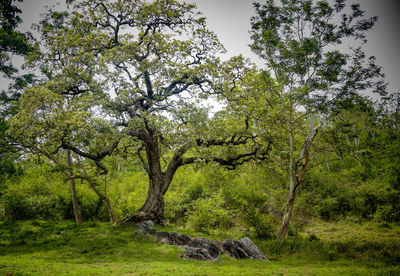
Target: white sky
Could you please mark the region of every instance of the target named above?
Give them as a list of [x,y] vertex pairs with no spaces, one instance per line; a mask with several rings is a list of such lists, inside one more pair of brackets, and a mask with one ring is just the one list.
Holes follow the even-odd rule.
[[[383,66],[389,85],[388,89],[392,92],[400,92],[400,33],[398,28],[400,27],[400,0],[358,0],[360,1],[349,0],[351,3],[356,2],[360,3],[362,9],[367,11],[367,16],[377,15],[379,18],[373,30],[371,30],[368,36],[368,43],[366,49],[367,54],[376,56],[378,64]],[[216,33],[220,40],[227,50],[227,56],[242,54],[247,57],[260,66],[262,66],[262,61],[255,56],[250,50],[248,46],[251,43],[249,34],[250,26],[250,19],[254,12],[252,5],[253,0],[186,0],[196,4],[207,20],[208,27]],[[28,31],[31,24],[39,21],[39,15],[45,11],[44,6],[50,6],[58,2],[65,2],[54,0],[25,0],[21,3],[18,3],[22,10],[22,18],[24,22],[21,26],[21,30]],[[5,89],[4,81],[0,78],[0,88]]]

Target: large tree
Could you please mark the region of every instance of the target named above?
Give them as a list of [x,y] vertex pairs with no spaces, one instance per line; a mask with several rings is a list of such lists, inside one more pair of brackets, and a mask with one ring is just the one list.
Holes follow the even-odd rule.
[[[98,144],[99,139],[95,136],[86,137],[78,132],[83,130],[75,119],[76,127],[70,126],[69,131],[57,132],[53,140],[54,145],[96,162],[116,148],[122,136],[124,142],[120,145],[134,150],[149,178],[149,187],[146,200],[139,214],[131,216],[127,220],[151,219],[161,222],[164,208],[164,197],[178,167],[200,161],[207,162],[214,161],[230,168],[265,154],[243,118],[236,118],[234,126],[224,123],[234,115],[221,111],[210,119],[202,100],[214,94],[219,94],[234,89],[241,76],[244,62],[242,58],[235,58],[227,62],[222,62],[215,56],[224,50],[213,33],[206,28],[205,19],[196,11],[195,6],[173,0],[141,1],[113,1],[87,0],[83,1],[69,1],[69,13],[50,13],[47,20],[37,26],[43,41],[43,55],[32,61],[43,70],[43,80],[35,89],[48,92],[53,98],[75,99],[86,106],[94,96],[99,99],[84,111],[89,118],[83,121],[101,121],[114,131],[117,141],[106,143],[101,151],[84,146],[91,143]],[[216,151],[203,150],[213,148],[224,145],[227,149],[218,155],[213,155]],[[28,93],[24,99],[35,97],[35,93]],[[43,112],[36,112],[36,116],[43,116]],[[36,139],[42,140],[43,136]]]
[[[334,103],[353,99],[359,93],[369,91],[383,93],[386,84],[381,80],[383,76],[373,57],[367,57],[361,48],[366,42],[365,32],[372,28],[377,18],[365,18],[364,13],[357,4],[351,5],[348,10],[344,0],[337,0],[333,2],[305,0],[296,1],[292,0],[283,0],[276,4],[273,0],[267,0],[264,5],[258,3],[254,4],[256,15],[251,22],[252,26],[251,35],[253,41],[251,49],[265,61],[267,68],[265,74],[271,76],[275,81],[277,85],[273,92],[264,93],[268,103],[279,102],[285,107],[279,109],[279,124],[286,133],[288,138],[287,172],[289,180],[289,191],[282,222],[278,235],[282,240],[286,235],[293,212],[296,195],[300,184],[304,181],[306,173],[313,158],[313,143],[323,122],[323,115],[331,110]],[[272,106],[266,105],[266,112],[277,109]],[[308,118],[308,132],[304,128],[305,118]]]

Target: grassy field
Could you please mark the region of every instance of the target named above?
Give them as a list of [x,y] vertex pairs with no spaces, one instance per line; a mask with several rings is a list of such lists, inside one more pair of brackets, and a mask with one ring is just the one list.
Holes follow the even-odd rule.
[[[248,260],[234,260],[222,255],[220,261],[212,262],[186,260],[179,258],[180,248],[158,243],[151,237],[137,236],[132,226],[113,227],[106,223],[88,222],[79,228],[72,222],[26,221],[24,222],[0,222],[0,275],[170,275],[400,275],[397,252],[399,248],[399,226],[378,227],[372,224],[360,225],[356,233],[352,227],[345,223],[332,224],[314,223],[298,236],[289,238],[284,244],[273,240],[256,242],[272,261],[267,262]],[[365,254],[354,254],[364,245]],[[348,247],[346,250],[337,246],[341,243],[342,247]],[[382,251],[382,246],[390,246]],[[360,241],[354,239],[363,236]],[[385,256],[385,254],[394,254],[394,256]]]

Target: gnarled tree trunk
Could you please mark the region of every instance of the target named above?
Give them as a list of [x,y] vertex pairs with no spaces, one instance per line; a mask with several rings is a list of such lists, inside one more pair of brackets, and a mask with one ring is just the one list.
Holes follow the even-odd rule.
[[[168,189],[171,183],[175,173],[180,166],[194,163],[197,160],[196,157],[191,157],[183,158],[186,151],[194,145],[189,142],[183,145],[175,151],[174,155],[168,164],[167,168],[163,169],[161,166],[161,155],[159,145],[159,138],[154,129],[148,127],[145,119],[146,131],[134,132],[136,131],[126,131],[127,134],[137,138],[144,144],[138,149],[137,154],[143,166],[149,177],[149,186],[146,200],[142,207],[138,210],[139,213],[124,218],[118,223],[133,222],[137,223],[146,220],[152,220],[157,223],[164,224],[163,214],[164,210],[164,196]],[[216,157],[211,157],[208,159],[214,161],[224,166],[229,166],[235,168],[235,166],[256,158],[259,149],[257,146],[253,151],[240,154],[234,157],[227,159]],[[217,145],[243,145],[247,143],[248,137],[237,136],[235,134],[230,140],[212,140],[204,142],[202,139],[196,140],[197,145],[204,145],[208,146]],[[147,160],[141,154],[145,149]],[[267,153],[270,148],[270,143],[266,151]]]
[[183,146],[176,152],[165,171],[162,171],[160,159],[160,151],[158,141],[158,136],[150,131],[146,135],[142,135],[143,139],[142,139],[146,153],[147,162],[142,156],[139,148],[138,155],[144,168],[149,176],[149,185],[146,200],[142,207],[138,210],[139,213],[129,216],[119,222],[135,222],[137,223],[146,220],[151,220],[162,225],[164,221],[163,215],[164,211],[164,196],[170,185],[176,171],[182,164],[182,157],[188,147]]
[[146,200],[142,207],[138,211],[148,214],[149,218],[157,223],[163,223],[164,203],[164,192],[162,191],[162,187],[168,184],[164,184],[166,180],[164,174],[160,174],[162,175],[152,176],[149,180],[149,186],[147,195]]

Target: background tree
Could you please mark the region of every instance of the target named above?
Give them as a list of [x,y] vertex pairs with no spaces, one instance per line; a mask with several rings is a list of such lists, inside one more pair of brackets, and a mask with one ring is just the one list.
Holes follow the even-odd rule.
[[[33,47],[30,42],[31,37],[30,34],[25,34],[15,30],[22,21],[19,15],[22,11],[16,6],[12,4],[16,0],[2,0],[0,4],[0,19],[1,23],[0,34],[0,72],[5,76],[9,78],[14,77],[14,73],[18,71],[12,63],[11,56],[15,54],[24,56],[33,51]],[[22,3],[22,0],[18,1]]]
[[12,55],[24,56],[30,53],[34,50],[32,43],[30,34],[25,34],[18,31],[17,28],[22,21],[20,17],[21,10],[13,4],[13,0],[1,0],[0,4],[0,71],[1,77],[10,82],[9,88],[5,91],[0,91],[0,155],[1,159],[0,164],[0,171],[2,171],[2,176],[16,171],[11,157],[15,151],[12,141],[7,133],[8,125],[8,120],[12,115],[16,113],[18,107],[15,103],[18,99],[20,95],[20,89],[26,86],[26,83],[32,81],[32,75],[28,74],[21,76],[15,75],[18,71],[16,67],[12,62]]
[[[331,104],[336,101],[347,99],[351,100],[359,93],[368,90],[383,93],[386,85],[380,78],[383,76],[373,57],[367,57],[362,50],[362,45],[366,43],[365,33],[373,26],[377,18],[365,18],[363,12],[358,4],[351,5],[348,13],[345,8],[345,0],[337,0],[332,4],[326,1],[318,1],[304,0],[298,1],[284,0],[277,4],[271,0],[262,5],[258,3],[254,4],[256,11],[256,15],[252,20],[251,36],[253,41],[251,47],[254,52],[265,60],[268,71],[275,80],[279,87],[278,96],[285,105],[281,118],[281,126],[287,133],[289,142],[288,151],[288,164],[289,192],[286,204],[281,227],[277,234],[279,238],[284,239],[288,230],[299,185],[303,182],[306,173],[313,158],[312,145],[323,120],[321,116],[317,127],[315,122],[317,114],[325,114],[330,111]],[[305,117],[309,119],[308,133],[301,129]]]
[[[37,84],[31,88],[25,90],[20,102],[21,110],[12,120],[11,132],[23,150],[46,156],[59,170],[63,170],[70,182],[73,207],[77,223],[82,223],[75,187],[75,179],[79,178],[88,182],[90,186],[105,203],[111,221],[114,222],[114,217],[108,196],[96,187],[96,179],[101,175],[107,175],[108,171],[102,162],[118,145],[120,138],[105,121],[95,117],[93,114],[97,112],[103,98],[97,87],[97,82],[93,80],[95,65],[90,55],[78,58],[71,52],[84,52],[85,48],[78,44],[71,44],[71,41],[79,39],[79,35],[68,30],[64,25],[68,17],[68,12],[51,12],[35,27],[42,34],[40,46],[44,49],[42,53],[34,52],[29,55],[27,65],[38,69],[42,72],[37,77]],[[92,174],[88,174],[84,163],[88,164],[97,168]],[[70,147],[79,147],[79,151],[73,157]],[[80,161],[77,156],[84,158],[86,162]],[[58,37],[51,36],[58,33]],[[81,33],[85,32],[84,28]]]

